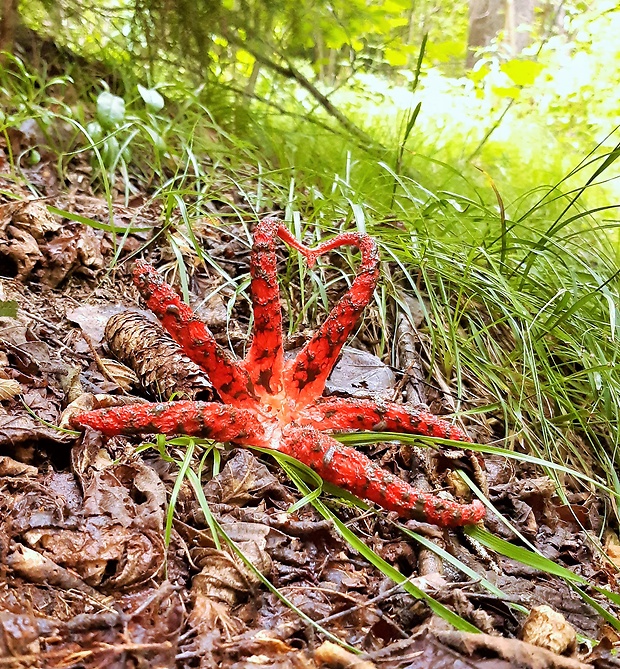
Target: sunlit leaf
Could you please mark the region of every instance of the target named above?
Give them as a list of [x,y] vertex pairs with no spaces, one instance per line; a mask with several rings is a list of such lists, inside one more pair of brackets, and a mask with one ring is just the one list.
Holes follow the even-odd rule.
[[340,50],[344,45],[348,43],[348,38],[347,33],[338,26],[333,26],[324,38],[325,42],[325,46],[330,49],[336,50]]
[[118,139],[114,136],[110,136],[105,139],[102,147],[101,154],[105,167],[111,167],[116,162],[120,149],[120,145]]
[[483,64],[482,66],[476,67],[470,71],[467,76],[475,83],[479,83],[488,75],[491,70],[487,64]]
[[161,110],[165,104],[163,96],[155,89],[148,89],[138,84],[138,90],[147,107],[150,111],[157,112]]
[[511,60],[502,64],[500,69],[518,86],[527,86],[532,85],[544,67],[544,64],[529,60]]
[[249,66],[253,65],[256,59],[252,54],[247,51],[243,49],[239,49],[236,53],[236,58],[238,62],[245,64]]
[[88,134],[94,143],[100,142],[103,136],[103,131],[102,127],[100,123],[96,121],[92,121],[86,126],[86,130]]
[[405,66],[408,61],[408,55],[401,50],[389,48],[385,50],[385,59],[391,66],[396,67]]
[[412,3],[408,0],[385,0],[383,3],[383,9],[387,12],[396,14],[406,10],[410,9]]
[[508,87],[492,86],[492,92],[497,95],[502,97],[506,97],[516,99],[520,96],[521,92],[520,88],[516,86]]
[[463,43],[455,40],[447,40],[440,42],[429,42],[426,49],[427,56],[433,60],[441,62],[448,62],[452,60],[462,58],[464,53],[464,47]]

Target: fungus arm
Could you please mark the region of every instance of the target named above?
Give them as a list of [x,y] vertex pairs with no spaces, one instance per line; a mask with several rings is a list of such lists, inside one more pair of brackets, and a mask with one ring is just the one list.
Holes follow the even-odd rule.
[[362,498],[375,502],[387,510],[397,512],[401,517],[435,524],[444,527],[455,527],[479,522],[484,516],[485,510],[481,502],[476,500],[470,504],[460,504],[414,488],[401,479],[373,463],[368,457],[352,448],[341,445],[335,439],[308,426],[304,427],[290,426],[284,430],[279,450],[298,459],[312,468],[326,481],[343,488]]
[[243,364],[249,375],[255,388],[259,394],[266,393],[272,395],[279,393],[282,386],[283,352],[282,339],[282,319],[279,286],[277,276],[277,262],[275,243],[281,228],[285,230],[277,218],[267,218],[260,221],[254,232],[251,260],[251,292],[254,322],[252,342]]
[[376,241],[364,233],[344,233],[312,249],[307,248],[291,236],[286,229],[280,229],[280,237],[303,254],[311,268],[319,256],[338,247],[349,245],[358,247],[361,253],[361,263],[356,277],[348,291],[332,310],[324,323],[293,361],[286,365],[284,373],[284,387],[287,395],[299,406],[305,406],[322,394],[327,378],[336,362],[342,348],[355,326],[360,315],[371,299],[379,277],[379,255]]
[[302,409],[295,419],[298,424],[311,426],[321,431],[369,430],[417,434],[471,443],[471,439],[463,429],[425,410],[412,405],[401,404],[363,399],[335,398],[319,398],[313,404]]
[[88,426],[101,432],[106,436],[151,434],[160,433],[168,435],[183,434],[225,442],[265,446],[265,433],[260,421],[253,412],[217,403],[190,401],[180,401],[169,403],[154,403],[122,406],[95,410],[75,415],[70,421],[71,425],[76,428]]
[[204,369],[221,399],[228,404],[241,407],[257,407],[257,400],[250,377],[240,363],[235,360],[229,352],[219,346],[207,327],[179,297],[170,285],[168,285],[152,266],[139,260],[135,266],[133,275],[134,281],[150,310],[154,312],[165,328],[190,358]]

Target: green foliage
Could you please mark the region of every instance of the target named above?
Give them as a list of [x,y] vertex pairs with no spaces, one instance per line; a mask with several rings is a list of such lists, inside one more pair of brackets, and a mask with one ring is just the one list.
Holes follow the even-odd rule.
[[125,101],[120,97],[113,95],[108,91],[104,91],[97,97],[97,118],[102,127],[106,129],[112,129],[122,123],[125,117]]
[[138,90],[140,95],[144,101],[149,111],[155,113],[161,111],[165,105],[164,99],[156,89],[148,89],[139,84],[138,85]]
[[[550,183],[576,163],[582,153],[609,133],[616,122],[615,90],[620,60],[616,37],[620,28],[620,8],[602,0],[585,9],[579,2],[562,3],[561,12],[549,16],[548,9],[535,15],[531,44],[519,56],[511,52],[501,34],[480,52],[475,68],[468,72],[464,68],[468,26],[467,3],[448,3],[440,8],[428,0],[412,4],[401,0],[339,0],[332,2],[205,0],[147,0],[78,0],[51,4],[35,0],[27,0],[21,4],[23,18],[31,27],[51,32],[58,43],[113,66],[116,80],[110,92],[132,105],[136,90],[151,114],[162,114],[164,101],[160,93],[165,85],[167,100],[180,103],[187,93],[197,90],[200,104],[207,104],[212,118],[243,136],[275,120],[275,133],[292,130],[305,135],[315,131],[296,119],[305,119],[341,132],[316,96],[322,93],[371,137],[363,145],[381,144],[380,149],[397,145],[404,115],[421,104],[415,132],[404,147],[405,161],[417,154],[450,163],[461,170],[472,155],[503,190],[522,194],[534,181]],[[123,165],[117,159],[125,138],[118,136],[102,148],[106,170]],[[411,90],[416,62],[424,35],[429,35],[416,92]],[[163,135],[149,123],[140,133],[150,133],[157,152],[164,151]],[[116,99],[119,109],[101,113],[114,125],[122,115],[122,105]],[[295,133],[283,149],[294,153],[297,141]],[[433,178],[434,167],[428,163],[423,168]],[[382,154],[389,165],[394,159]],[[108,106],[115,99],[105,96]]]
[[507,75],[517,86],[532,86],[544,67],[542,63],[529,60],[518,60],[514,59],[505,62],[500,65],[500,71]]
[[17,316],[18,308],[18,303],[13,300],[5,300],[0,302],[0,317],[5,317],[14,318]]

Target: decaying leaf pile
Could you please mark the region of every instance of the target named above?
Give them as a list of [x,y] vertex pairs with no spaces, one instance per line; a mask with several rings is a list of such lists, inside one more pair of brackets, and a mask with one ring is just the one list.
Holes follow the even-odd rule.
[[[11,667],[184,667],[379,668],[509,667],[570,669],[620,666],[609,649],[619,637],[565,582],[488,552],[460,533],[414,524],[409,525],[502,589],[508,599],[494,597],[434,554],[405,537],[389,516],[361,512],[336,501],[333,508],[366,544],[420,587],[482,631],[479,635],[457,632],[374,568],[308,505],[289,514],[288,510],[301,497],[271,459],[243,450],[221,451],[222,471],[213,477],[210,463],[201,467],[203,491],[211,512],[256,568],[304,614],[363,655],[358,656],[327,639],[278,598],[225,544],[215,545],[202,508],[187,480],[179,485],[168,547],[165,534],[167,504],[177,481],[178,467],[151,449],[135,451],[141,440],[107,439],[89,430],[82,437],[55,429],[68,403],[109,394],[149,397],[210,397],[210,383],[139,308],[124,259],[156,234],[157,206],[137,196],[130,206],[115,206],[112,218],[116,228],[143,223],[143,232],[127,234],[117,270],[107,271],[117,247],[105,225],[110,223],[108,208],[75,181],[67,193],[50,181],[45,199],[36,200],[12,181],[3,180],[0,204],[0,304],[7,308],[0,320],[0,548],[0,665]],[[604,519],[596,497],[576,491],[565,505],[556,497],[552,483],[532,467],[487,456],[485,480],[491,500],[544,555],[600,585],[615,589],[613,577],[585,533],[599,534]],[[363,349],[363,337],[344,356],[329,382],[329,393],[402,395],[404,390],[440,408],[441,394],[428,394],[415,371],[415,331],[400,322],[400,339],[408,343],[401,365],[411,371],[406,390],[400,376]],[[198,311],[225,345],[242,346],[248,310],[242,303],[228,312],[229,287],[216,291],[218,277],[197,272],[189,286]],[[451,460],[408,445],[382,444],[367,449],[376,460],[421,487],[448,486]],[[233,276],[247,270],[248,246],[208,221],[196,225],[196,234]],[[172,270],[172,252],[164,240],[150,249],[151,258],[163,271]],[[50,212],[49,205],[102,223],[98,229]],[[514,541],[513,533],[489,515],[486,526],[491,533]],[[579,641],[584,637],[602,642],[592,653]],[[534,609],[528,622],[510,603]],[[171,459],[184,460],[183,448],[170,446]],[[457,462],[474,476],[471,461],[463,454]]]

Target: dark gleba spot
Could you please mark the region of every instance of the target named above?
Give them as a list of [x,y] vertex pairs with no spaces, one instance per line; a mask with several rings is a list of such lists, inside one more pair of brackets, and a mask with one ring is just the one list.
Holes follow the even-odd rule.
[[272,369],[265,369],[260,372],[258,379],[258,384],[269,391],[271,391],[270,384],[271,379],[273,375]]
[[314,366],[309,366],[306,372],[305,378],[301,384],[300,382],[300,388],[310,383],[313,383],[319,375],[321,370],[313,365]]

